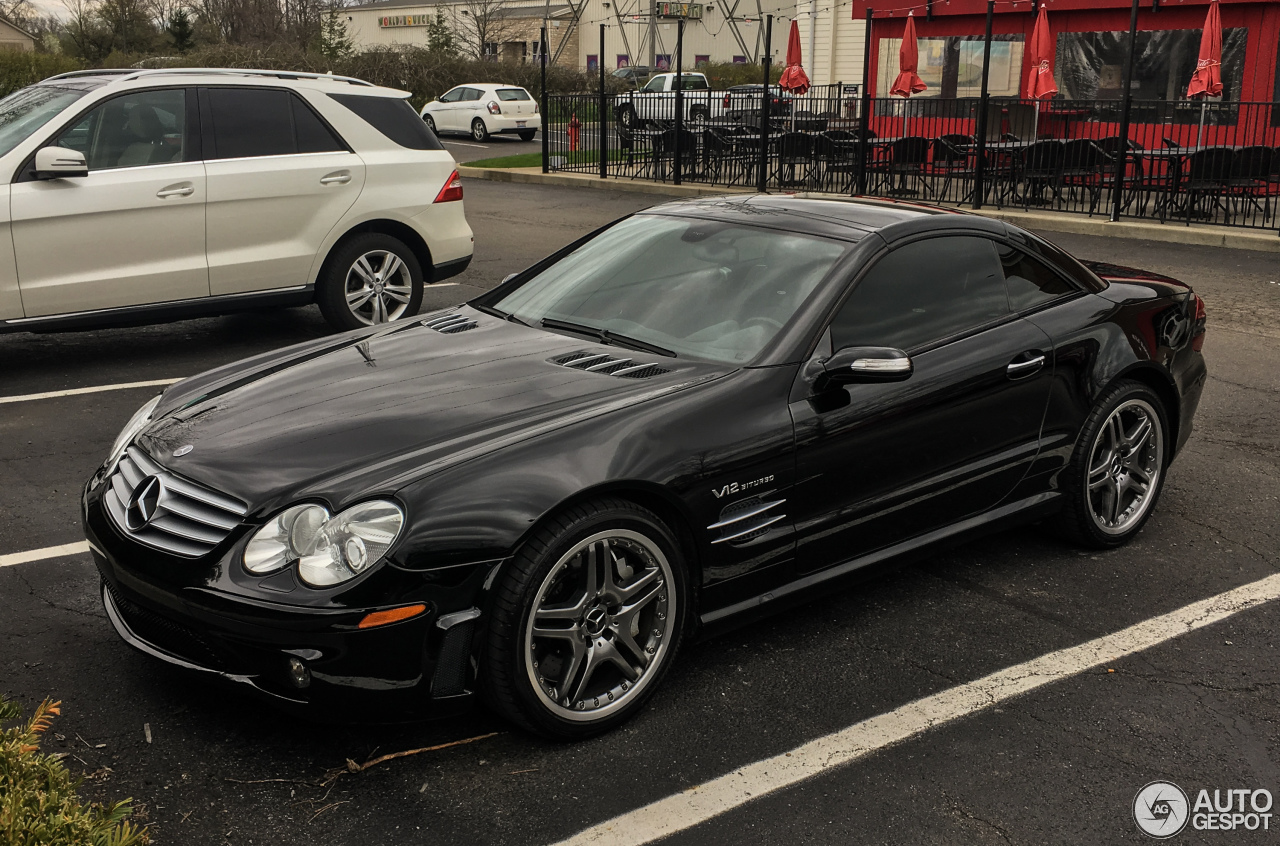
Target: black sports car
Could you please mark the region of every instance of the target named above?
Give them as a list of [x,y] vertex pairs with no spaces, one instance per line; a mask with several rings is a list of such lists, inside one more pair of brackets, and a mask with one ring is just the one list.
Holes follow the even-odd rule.
[[240,682],[284,702],[339,706],[377,691],[381,712],[445,713],[481,697],[502,714],[546,736],[577,737],[608,729],[633,714],[654,691],[686,637],[736,618],[782,606],[862,567],[974,531],[1051,516],[1085,545],[1116,546],[1133,536],[1152,512],[1169,463],[1187,439],[1205,378],[1203,302],[1182,282],[1130,269],[1084,265],[1034,234],[981,217],[894,203],[767,196],[674,202],[611,223],[463,306],[407,323],[375,327],[274,352],[185,380],[139,410],[83,493],[84,526],[103,577],[107,614],[126,642],[164,661]]

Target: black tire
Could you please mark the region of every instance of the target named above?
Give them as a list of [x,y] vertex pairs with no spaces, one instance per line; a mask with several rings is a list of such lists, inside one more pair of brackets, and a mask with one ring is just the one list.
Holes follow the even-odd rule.
[[[669,528],[654,513],[625,500],[604,499],[568,508],[537,529],[502,573],[494,591],[481,672],[487,703],[496,713],[533,732],[556,740],[576,740],[609,731],[634,716],[654,693],[677,656],[692,610],[690,581],[680,544]],[[550,599],[562,580],[575,598],[583,572],[603,573],[590,563],[602,559],[609,575],[587,583],[577,606],[588,609],[582,619],[562,620],[582,644],[554,639],[534,640],[533,615],[536,602]],[[629,687],[618,667],[595,655],[624,655],[647,653],[654,657],[630,662],[633,670],[644,660]],[[638,590],[642,593],[619,600],[618,608],[590,619],[597,609],[614,601],[608,594],[616,586],[621,591]],[[624,625],[629,635],[621,641],[618,623],[629,602],[643,608]],[[632,555],[631,536],[644,539],[646,549],[661,553],[659,558]],[[562,653],[581,649],[585,656],[580,664]],[[563,592],[554,600],[552,614],[565,603]],[[602,542],[603,557],[589,557]],[[651,570],[627,566],[652,562]],[[539,678],[550,697],[534,681],[545,673],[549,678]],[[648,614],[641,634],[639,614]],[[552,685],[569,694],[561,698]],[[576,693],[574,679],[582,680]]]
[[474,140],[478,142],[483,142],[489,140],[489,133],[485,124],[482,118],[477,117],[472,121],[471,128],[471,135]]
[[617,121],[624,127],[629,130],[637,128],[638,122],[636,113],[632,107],[628,106],[623,106],[618,108],[617,113]]
[[[324,317],[336,330],[343,331],[361,328],[376,323],[407,319],[417,314],[423,297],[424,283],[421,265],[413,252],[399,239],[383,233],[362,233],[341,242],[328,257],[317,284],[316,300]],[[362,283],[355,269],[358,259],[378,254],[393,255],[402,263],[403,274],[398,266],[391,272],[396,282],[379,289],[389,320],[379,321],[364,318],[365,305],[354,309],[348,303],[347,291]],[[408,296],[408,301],[403,303],[392,296]],[[372,295],[367,302],[372,310]],[[375,260],[373,270],[380,269]]]
[[536,134],[536,130],[523,130],[518,132],[518,137],[523,141],[528,142],[534,140]]
[[693,106],[690,111],[690,119],[694,121],[706,121],[709,117],[709,111],[707,107],[698,105],[700,106]]
[[439,134],[433,119],[430,115],[423,115],[423,120],[427,127],[432,133],[437,135]]
[[[1123,379],[1107,390],[1086,419],[1071,459],[1059,478],[1066,504],[1058,519],[1058,528],[1068,538],[1084,546],[1101,549],[1121,546],[1139,532],[1155,508],[1162,489],[1171,452],[1167,411],[1160,397],[1148,385]],[[1117,417],[1120,433],[1124,433],[1126,415],[1131,415],[1134,433],[1138,431],[1139,415],[1153,421],[1153,440],[1133,449],[1125,440],[1115,441],[1111,419]],[[1120,511],[1132,489],[1123,485],[1142,485],[1141,474],[1154,473],[1154,480],[1146,488],[1145,498],[1138,507],[1136,493],[1128,510]],[[1122,517],[1110,525],[1105,525],[1113,514]]]

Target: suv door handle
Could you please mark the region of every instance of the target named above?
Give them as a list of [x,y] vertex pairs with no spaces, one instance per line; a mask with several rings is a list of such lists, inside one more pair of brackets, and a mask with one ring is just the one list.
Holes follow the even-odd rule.
[[1012,379],[1024,378],[1037,372],[1043,368],[1046,358],[1044,354],[1029,350],[1024,356],[1032,356],[1024,360],[1011,362],[1006,369],[1007,376]]
[[319,180],[322,185],[343,184],[350,182],[352,177],[350,173],[344,172],[330,173]]
[[156,196],[163,199],[174,196],[189,196],[193,194],[195,190],[190,184],[185,186],[173,186],[167,187],[157,192]]

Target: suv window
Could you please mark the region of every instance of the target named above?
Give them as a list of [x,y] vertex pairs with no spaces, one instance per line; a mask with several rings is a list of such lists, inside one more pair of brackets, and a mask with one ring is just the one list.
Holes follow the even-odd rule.
[[88,93],[88,89],[75,89],[46,85],[36,85],[19,90],[0,100],[0,155],[5,155],[45,124],[59,115],[78,99]]
[[218,159],[290,155],[301,153],[344,151],[346,147],[300,98],[285,89],[211,88],[205,90],[213,140],[213,149],[206,152],[206,159]]
[[1061,275],[1043,263],[1010,246],[999,244],[998,250],[1006,281],[1011,308],[1015,311],[1022,311],[1037,307],[1071,293],[1075,290]]
[[53,145],[84,152],[90,170],[103,170],[188,161],[189,140],[186,130],[186,92],[182,88],[133,92],[108,100],[86,114],[52,141]]
[[1004,276],[993,241],[975,236],[947,236],[918,241],[900,247],[881,259],[859,282],[831,325],[833,345],[836,350],[848,346],[884,346],[910,350],[970,331],[1010,314]]
[[393,142],[403,147],[418,150],[443,150],[442,145],[420,117],[405,100],[387,97],[351,94],[338,94],[330,93],[330,97],[350,110]]

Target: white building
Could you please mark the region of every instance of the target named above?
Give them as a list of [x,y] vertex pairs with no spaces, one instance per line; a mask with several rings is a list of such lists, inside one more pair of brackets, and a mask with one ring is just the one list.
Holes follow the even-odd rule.
[[[429,25],[439,13],[457,34],[475,33],[474,23],[466,18],[479,14],[494,24],[480,27],[496,33],[495,40],[486,44],[485,53],[507,60],[536,61],[540,26],[548,27],[548,52],[556,64],[589,69],[602,60],[607,70],[634,65],[648,66],[651,70],[674,67],[677,41],[676,20],[650,17],[651,0],[569,0],[552,5],[548,0],[377,0],[345,10],[349,32],[358,49],[384,45],[426,45]],[[700,62],[758,62],[764,54],[763,16],[774,14],[771,48],[774,63],[781,66],[785,61],[787,38],[792,18],[799,24],[805,68],[813,84],[860,82],[863,62],[864,22],[851,20],[849,6],[828,0],[707,0],[695,4],[694,18],[686,22],[683,43],[683,66],[691,70]],[[600,41],[600,24],[606,25],[603,50]]]

